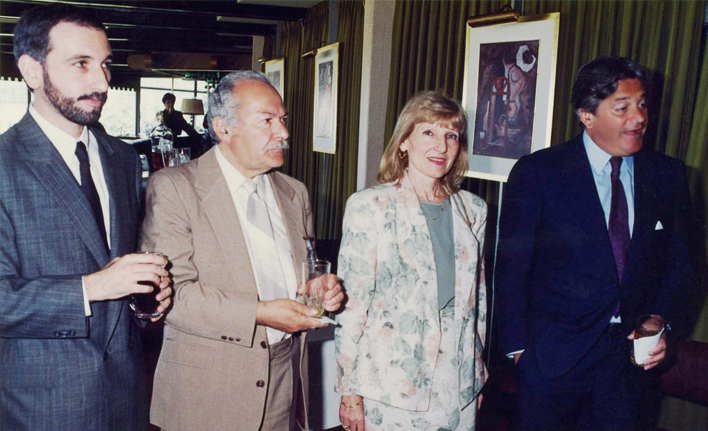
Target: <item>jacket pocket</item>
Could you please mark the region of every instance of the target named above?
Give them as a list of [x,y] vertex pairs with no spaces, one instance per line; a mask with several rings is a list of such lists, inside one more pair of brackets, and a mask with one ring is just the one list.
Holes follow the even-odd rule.
[[166,339],[161,354],[161,359],[167,362],[187,366],[205,370],[209,370],[213,367],[214,355],[214,349],[208,346],[191,343],[177,341],[170,339]]

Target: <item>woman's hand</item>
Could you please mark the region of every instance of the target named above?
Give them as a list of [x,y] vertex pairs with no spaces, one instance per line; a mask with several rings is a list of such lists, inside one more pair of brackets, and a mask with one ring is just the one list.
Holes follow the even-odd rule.
[[345,395],[341,397],[340,409],[339,412],[340,420],[345,431],[365,431],[364,418],[364,409],[362,396],[354,395]]

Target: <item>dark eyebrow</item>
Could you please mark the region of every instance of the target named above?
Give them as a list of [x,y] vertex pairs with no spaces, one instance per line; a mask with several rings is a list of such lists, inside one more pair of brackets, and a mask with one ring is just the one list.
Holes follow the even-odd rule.
[[[633,98],[630,96],[625,96],[623,97],[619,97],[613,100],[615,101],[612,102],[620,102],[630,100]],[[638,98],[640,100],[645,99],[646,97],[646,93],[642,93]]]
[[[71,61],[82,60],[92,59],[95,58],[89,55],[83,55],[79,54],[71,57],[67,60]],[[111,54],[102,60],[102,62],[111,61],[113,61],[113,55]]]

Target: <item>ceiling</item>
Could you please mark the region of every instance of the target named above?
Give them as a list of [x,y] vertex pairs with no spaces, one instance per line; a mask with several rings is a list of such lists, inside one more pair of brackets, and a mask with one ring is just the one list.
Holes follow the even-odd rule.
[[[182,75],[189,70],[233,70],[245,67],[250,68],[254,36],[276,36],[278,23],[303,20],[307,10],[322,0],[203,0],[159,1],[75,0],[58,2],[94,9],[105,25],[114,56],[114,75]],[[17,21],[24,10],[54,1],[50,0],[0,0],[0,71],[5,75],[17,75],[14,67],[12,35]]]

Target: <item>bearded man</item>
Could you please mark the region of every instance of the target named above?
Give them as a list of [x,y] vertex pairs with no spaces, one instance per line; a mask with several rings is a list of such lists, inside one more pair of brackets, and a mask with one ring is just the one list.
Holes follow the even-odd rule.
[[0,430],[145,430],[148,425],[148,403],[138,329],[126,299],[130,294],[151,292],[153,288],[140,283],[150,282],[159,286],[160,314],[170,305],[170,290],[165,258],[157,254],[128,254],[136,251],[140,184],[139,156],[128,145],[89,126],[98,120],[107,95],[112,55],[103,25],[86,11],[55,3],[24,12],[15,30],[15,56],[19,70],[35,98],[23,119],[0,137]]

